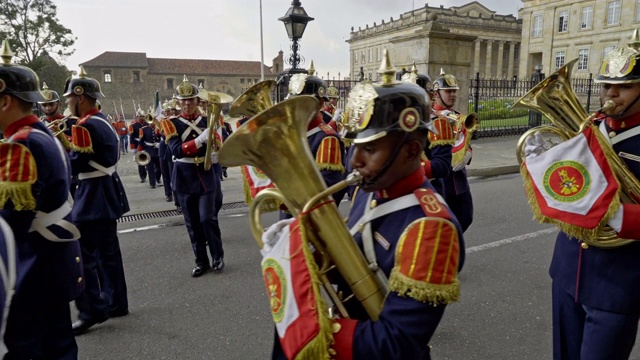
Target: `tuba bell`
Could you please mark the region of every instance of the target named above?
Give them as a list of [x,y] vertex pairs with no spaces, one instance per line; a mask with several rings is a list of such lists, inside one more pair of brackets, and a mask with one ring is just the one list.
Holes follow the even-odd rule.
[[273,80],[264,80],[252,86],[240,95],[232,104],[229,110],[229,115],[232,117],[236,117],[245,116],[252,117],[274,105],[271,97],[273,89],[277,83]]
[[145,166],[149,164],[151,160],[151,158],[148,152],[143,150],[138,152],[134,155],[134,160],[137,164],[139,166]]
[[270,197],[275,197],[286,204],[290,211],[296,216],[312,207],[316,208],[312,211],[306,212],[305,220],[313,230],[306,234],[323,260],[319,272],[327,292],[344,318],[349,316],[327,277],[327,272],[335,266],[352,290],[354,294],[372,319],[377,319],[381,310],[385,295],[378,284],[364,257],[349,232],[330,194],[360,180],[358,175],[354,174],[346,180],[327,189],[319,171],[315,165],[306,139],[307,125],[315,115],[319,107],[319,103],[313,96],[299,96],[284,101],[261,112],[235,131],[227,140],[220,152],[219,159],[226,166],[252,165],[260,169],[276,184],[277,189],[266,189],[258,194],[251,205],[251,230],[261,248],[263,227],[260,223],[259,209],[261,202]]
[[[518,160],[521,164],[525,158],[524,147],[526,143],[526,138],[537,133],[564,141],[574,137],[590,126],[592,118],[583,108],[571,86],[569,74],[578,58],[569,62],[538,84],[516,102],[513,107],[523,107],[540,112],[552,122],[553,126],[545,125],[533,128],[524,133],[518,141],[516,152]],[[623,203],[637,203],[640,199],[640,182],[630,171],[598,129],[593,134],[600,139],[603,146],[604,154],[620,186],[621,191],[620,198]],[[590,245],[603,248],[618,247],[628,244],[635,240],[619,238],[617,233],[610,226],[605,226],[598,234],[597,239],[579,239]],[[609,104],[605,104],[604,108]]]
[[213,151],[219,151],[216,141],[215,134],[220,126],[219,118],[224,104],[232,102],[233,98],[229,95],[225,93],[212,91],[204,91],[206,95],[207,105],[206,112],[207,118],[209,122],[208,126],[210,134],[206,146],[206,152],[204,164],[204,169],[209,170],[212,165],[212,159],[211,159]]

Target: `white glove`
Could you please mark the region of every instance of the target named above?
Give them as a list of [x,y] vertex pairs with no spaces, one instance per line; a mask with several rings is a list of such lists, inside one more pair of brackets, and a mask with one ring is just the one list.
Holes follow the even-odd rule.
[[452,168],[452,171],[459,171],[465,168],[467,164],[468,164],[472,157],[472,153],[469,151],[467,151],[462,161],[458,164]]
[[621,231],[622,224],[623,218],[623,212],[624,214],[623,207],[625,207],[621,204],[616,212],[608,221],[608,225],[618,233]]
[[211,153],[211,160],[212,164],[217,164],[218,162],[218,152],[215,151]]
[[334,114],[332,119],[337,122],[341,120],[340,119],[344,111],[341,109],[337,109]]
[[135,149],[132,149],[133,151],[134,156],[137,152],[137,148],[133,148]]
[[445,116],[445,117],[451,114],[454,114],[455,116],[455,112],[454,112],[450,110],[442,110],[441,112],[440,110],[440,115]]
[[210,132],[209,133],[209,128],[207,128],[197,137],[195,139],[195,143],[197,148],[199,148],[207,142],[209,138]]
[[160,144],[161,143],[155,143],[154,146],[155,148],[159,148]]
[[537,133],[532,136],[528,136],[525,141],[525,146],[524,150],[526,159],[530,159],[534,158],[542,153],[547,150],[544,146],[544,140],[541,134]]

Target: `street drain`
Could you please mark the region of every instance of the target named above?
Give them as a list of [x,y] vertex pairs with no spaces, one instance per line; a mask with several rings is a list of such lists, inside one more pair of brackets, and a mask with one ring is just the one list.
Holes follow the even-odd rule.
[[[143,213],[139,214],[127,215],[123,216],[116,221],[122,223],[127,222],[133,222],[141,220],[159,218],[175,216],[182,216],[182,212],[179,210],[165,210],[167,211],[162,211]],[[247,207],[246,203],[242,201],[238,202],[234,202],[228,203],[223,204],[221,210],[239,209],[242,208]]]

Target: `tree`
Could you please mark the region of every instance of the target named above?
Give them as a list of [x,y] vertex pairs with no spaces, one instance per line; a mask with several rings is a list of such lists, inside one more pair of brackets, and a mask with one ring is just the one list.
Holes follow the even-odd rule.
[[74,44],[76,39],[70,30],[59,23],[57,16],[57,8],[51,0],[1,0],[0,5],[0,38],[8,40],[18,62],[37,71],[33,66],[40,57],[45,54],[54,54],[61,61],[72,54],[75,50],[71,48]]
[[[60,64],[45,52],[45,53],[36,59],[33,63],[32,69],[38,74],[41,84],[46,83],[49,89],[57,91],[60,96],[62,97],[66,80],[73,74],[66,66]],[[63,98],[61,102],[65,102]]]

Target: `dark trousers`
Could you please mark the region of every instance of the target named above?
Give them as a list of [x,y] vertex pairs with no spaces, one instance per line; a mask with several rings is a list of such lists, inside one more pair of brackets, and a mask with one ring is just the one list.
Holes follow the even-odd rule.
[[574,297],[554,284],[552,286],[553,320],[553,359],[558,360],[599,360],[604,359],[619,360],[628,359],[634,345],[638,328],[638,322],[640,318],[640,310],[636,309],[632,314],[619,314],[593,308],[574,301]]
[[471,224],[473,220],[473,203],[471,194],[470,190],[466,192],[461,194],[446,194],[445,198],[448,205],[450,209],[454,214],[458,220],[464,233]]
[[198,194],[176,193],[185,221],[186,228],[190,239],[195,258],[196,265],[205,266],[209,266],[210,262],[207,253],[206,247],[209,246],[209,250],[213,259],[218,259],[224,256],[219,225],[218,221],[216,205],[216,191]]
[[71,315],[68,300],[51,296],[36,297],[28,295],[23,297],[18,291],[13,297],[7,321],[4,340],[8,350],[4,360],[45,359],[77,360],[78,356],[78,348],[71,328]]
[[75,223],[81,234],[80,242],[85,278],[85,289],[75,302],[79,312],[79,318],[84,320],[104,318],[111,311],[128,311],[128,305],[127,290],[122,258],[117,232],[116,220],[102,219]]
[[159,157],[157,156],[150,156],[150,161],[146,166],[146,170],[149,175],[149,182],[150,186],[154,186],[161,181],[161,176],[162,176]]
[[128,135],[121,135],[119,136],[120,140],[119,143],[120,147],[120,151],[123,155],[124,154],[128,152]]
[[164,184],[164,190],[165,196],[173,195],[172,193],[171,176],[173,165],[172,159],[167,159],[163,157],[159,157],[159,161],[161,172]]
[[138,172],[141,180],[144,181],[146,179],[147,175],[146,167],[138,165]]

